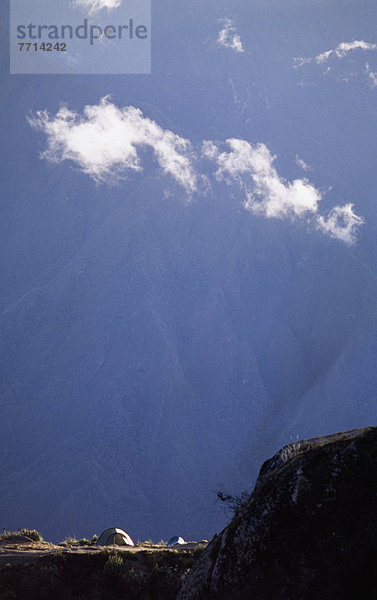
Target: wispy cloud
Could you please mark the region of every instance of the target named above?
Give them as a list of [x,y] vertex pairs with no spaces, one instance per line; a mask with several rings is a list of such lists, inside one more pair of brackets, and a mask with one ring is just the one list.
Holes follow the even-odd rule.
[[117,8],[122,4],[122,0],[75,0],[74,5],[81,7],[87,10],[89,14],[93,14],[105,8],[109,10]]
[[339,59],[342,59],[347,56],[350,52],[357,50],[368,51],[377,51],[377,44],[366,42],[361,40],[357,40],[352,42],[342,42],[336,46],[336,48],[325,51],[312,58],[297,57],[293,59],[294,68],[299,68],[310,63],[325,64],[333,55]]
[[376,87],[377,85],[377,72],[373,72],[370,68],[369,64],[367,62],[366,64],[365,71],[367,74],[372,87]]
[[300,57],[297,57],[293,58],[293,67],[296,69],[300,68],[305,65],[311,63],[313,59],[311,58]]
[[310,166],[301,158],[300,159],[299,155],[296,155],[296,163],[299,167],[305,171],[306,171],[310,170]]
[[[363,41],[364,40],[357,40],[350,42],[342,42],[334,48],[320,53],[313,58],[298,57],[293,59],[293,66],[296,70],[309,65],[307,64],[326,65],[332,57],[338,59],[342,60],[350,53],[358,50],[371,52],[377,50],[377,44]],[[367,74],[372,87],[377,86],[377,74],[371,70],[368,63],[367,64],[363,75]],[[342,76],[340,80],[346,83],[356,75],[360,75],[360,71],[353,69],[349,77]],[[325,76],[333,71],[336,75],[335,63],[331,62],[331,66],[326,66],[324,73]]]
[[315,61],[319,64],[325,62],[333,55],[340,59],[344,58],[348,53],[355,50],[372,51],[377,50],[377,44],[367,42],[360,40],[359,41],[347,42],[343,42],[338,45],[335,49],[331,50],[321,53],[315,57]]
[[244,50],[240,36],[238,35],[233,23],[229,18],[220,20],[224,27],[220,31],[217,40],[218,45],[227,48],[231,49],[239,53],[245,52]]
[[189,193],[196,191],[197,181],[190,154],[190,142],[168,130],[165,130],[152,120],[143,116],[142,111],[131,106],[121,109],[110,102],[108,97],[104,97],[98,105],[84,107],[83,116],[71,111],[65,107],[61,108],[54,118],[46,111],[39,111],[36,116],[29,119],[30,124],[35,128],[42,130],[47,136],[48,146],[42,156],[53,163],[71,159],[80,166],[81,170],[91,176],[97,182],[126,178],[129,171],[142,171],[142,166],[139,152],[144,147],[151,147],[156,159],[163,172],[170,175]]
[[320,229],[331,236],[340,240],[348,244],[354,244],[358,228],[364,223],[364,220],[353,212],[353,204],[349,203],[341,207],[337,206],[330,211],[327,217],[319,216],[317,220],[319,229]]
[[323,52],[316,56],[315,59],[314,59],[317,64],[325,63],[330,57],[334,52],[333,50],[328,50],[330,51]]
[[243,191],[245,195],[244,208],[252,212],[270,218],[305,218],[325,233],[348,244],[354,243],[358,227],[363,223],[363,219],[353,213],[352,205],[348,204],[342,207],[336,206],[325,219],[319,213],[319,204],[322,198],[321,193],[306,179],[299,179],[289,182],[280,177],[274,165],[275,158],[266,145],[262,144],[253,145],[244,140],[236,139],[230,139],[225,142],[230,150],[221,152],[218,146],[210,142],[205,142],[203,146],[203,155],[207,158],[216,162],[217,169],[215,175],[218,180],[223,180],[229,185],[236,183]]

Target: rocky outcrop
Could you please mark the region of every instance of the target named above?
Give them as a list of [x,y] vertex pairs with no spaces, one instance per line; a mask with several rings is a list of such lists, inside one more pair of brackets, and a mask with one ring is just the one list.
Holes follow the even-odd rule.
[[186,577],[178,600],[312,600],[377,599],[377,458],[377,428],[371,427],[288,445],[263,465],[254,492],[234,517],[231,523],[214,539]]

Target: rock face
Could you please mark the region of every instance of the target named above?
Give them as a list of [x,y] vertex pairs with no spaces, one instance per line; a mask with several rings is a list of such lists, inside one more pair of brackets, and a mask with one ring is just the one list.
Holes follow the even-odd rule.
[[186,577],[179,600],[247,600],[304,600],[367,599],[377,598],[377,573],[375,568],[377,557],[377,429],[371,427],[288,445],[263,465],[254,492],[225,529],[214,539]]

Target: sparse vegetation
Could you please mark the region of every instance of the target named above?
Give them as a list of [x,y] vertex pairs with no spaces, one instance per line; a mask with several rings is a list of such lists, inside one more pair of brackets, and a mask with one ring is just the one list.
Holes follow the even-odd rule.
[[28,563],[12,564],[0,567],[0,600],[53,600],[120,600],[126,598],[130,600],[175,600],[180,589],[185,576],[204,547],[187,550],[168,549],[160,543],[160,548],[148,539],[145,548],[120,550],[114,547],[105,547],[99,551],[83,546],[81,552],[70,552],[70,546],[77,546],[82,542],[86,544],[89,540],[77,540],[73,537],[68,537],[64,547],[59,548],[53,554],[49,553]]
[[238,495],[234,496],[223,492],[220,489],[217,493],[217,498],[223,505],[223,509],[225,514],[228,518],[232,518],[236,514],[238,510],[242,508],[250,496],[250,492],[245,490]]
[[0,535],[0,541],[4,540],[7,541],[13,540],[16,542],[22,538],[27,538],[31,541],[40,543],[43,542],[43,538],[37,530],[33,529],[22,528],[14,532],[10,531],[4,530],[3,534]]
[[86,538],[83,538],[79,540],[78,545],[81,546],[91,546],[95,544],[97,542],[93,542],[93,540],[90,540]]
[[94,535],[91,540],[84,538],[77,540],[75,537],[69,536],[62,542],[58,545],[67,547],[78,546],[92,546],[96,544],[98,537],[97,535]]
[[67,536],[63,542],[59,545],[70,546],[75,546],[79,544],[78,540],[74,537],[70,536]]
[[124,562],[122,556],[119,554],[114,553],[109,555],[107,561],[104,566],[104,571],[105,577],[120,577],[123,572]]

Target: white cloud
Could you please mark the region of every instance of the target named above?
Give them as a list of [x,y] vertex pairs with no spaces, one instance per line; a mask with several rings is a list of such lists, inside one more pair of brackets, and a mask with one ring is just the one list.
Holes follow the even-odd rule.
[[226,142],[231,151],[222,153],[217,146],[211,142],[204,142],[202,153],[205,157],[216,162],[217,167],[216,176],[217,180],[225,180],[227,184],[232,185],[235,181],[244,192],[246,199],[244,203],[245,209],[268,218],[305,218],[313,223],[325,233],[346,243],[354,243],[357,229],[363,223],[363,219],[353,213],[353,205],[337,206],[330,212],[326,219],[318,214],[319,204],[322,198],[321,193],[306,179],[297,179],[292,182],[288,182],[280,177],[273,163],[275,158],[270,152],[267,146],[263,144],[251,145],[248,141],[237,139],[230,139]]
[[[47,111],[40,111],[29,119],[31,126],[43,132],[47,138],[47,147],[40,157],[58,163],[67,160],[75,162],[82,171],[98,182],[109,182],[127,178],[130,172],[141,172],[144,148],[150,148],[161,170],[172,177],[190,195],[198,190],[198,181],[204,194],[210,186],[209,178],[196,174],[193,164],[198,164],[198,152],[194,152],[189,141],[168,130],[164,129],[151,119],[144,117],[142,111],[132,106],[118,108],[106,96],[96,105],[85,106],[82,115],[63,106],[53,118]],[[355,242],[357,230],[364,220],[353,212],[353,205],[337,206],[324,217],[319,214],[319,204],[322,198],[320,191],[305,178],[288,181],[280,176],[274,164],[275,158],[264,143],[253,145],[245,140],[233,138],[226,140],[223,152],[220,145],[208,140],[202,143],[201,156],[215,164],[214,178],[240,190],[244,193],[243,207],[248,211],[269,218],[303,219],[312,223],[325,234],[349,244]],[[296,162],[305,170],[310,167],[297,155]]]
[[319,64],[326,62],[334,52],[333,50],[329,50],[320,54],[315,57],[315,61]]
[[353,204],[349,203],[341,207],[337,206],[331,210],[327,217],[318,216],[317,221],[318,227],[332,237],[340,240],[348,244],[352,244],[355,243],[357,230],[364,222],[364,220],[353,212]]
[[[352,42],[342,42],[333,49],[323,52],[312,58],[293,58],[293,67],[297,69],[309,64],[325,65],[332,56],[338,59],[343,59],[351,52],[356,50],[369,51],[377,51],[377,44],[363,41],[364,40],[356,40]],[[377,73],[370,70],[368,63],[367,64],[364,73],[368,75],[369,81],[372,87],[377,87]],[[361,74],[353,69],[349,77],[341,77],[341,81],[348,84],[350,77]],[[333,69],[334,63],[332,67],[328,66],[323,74],[327,75],[334,72],[336,77],[336,70]]]
[[352,42],[341,42],[336,48],[323,52],[312,58],[307,58],[299,57],[293,59],[294,68],[299,68],[309,63],[315,62],[318,64],[323,64],[327,62],[331,56],[335,56],[339,59],[343,59],[350,52],[355,50],[372,51],[377,50],[377,44],[367,42],[360,40],[356,40]]
[[371,83],[372,87],[376,87],[377,85],[377,72],[370,72],[369,75],[369,79]]
[[280,178],[273,164],[275,158],[264,144],[252,145],[246,141],[237,139],[230,139],[226,142],[232,151],[214,154],[215,149],[211,148],[212,157],[215,157],[218,167],[216,174],[217,179],[225,179],[228,184],[234,179],[246,193],[245,208],[253,212],[269,217],[281,218],[287,216],[301,216],[307,213],[315,213],[321,197],[320,193],[305,179],[287,182]]
[[109,10],[117,8],[121,5],[122,0],[75,0],[75,5],[84,9],[88,10],[89,14],[93,14],[105,8]]
[[359,41],[347,42],[343,42],[338,45],[335,49],[324,52],[320,54],[315,57],[315,61],[319,64],[326,62],[333,54],[340,59],[344,58],[349,52],[359,49],[365,51],[372,51],[377,50],[377,44],[367,42],[360,40]]
[[206,158],[214,160],[218,157],[219,153],[218,146],[217,148],[216,144],[211,141],[207,140],[203,142],[202,147],[202,155]]
[[163,129],[151,119],[144,117],[142,111],[131,106],[121,109],[110,102],[108,97],[104,97],[98,105],[84,107],[83,116],[71,111],[65,107],[61,108],[55,117],[51,118],[47,111],[39,111],[35,117],[29,119],[30,125],[41,130],[47,135],[48,147],[41,156],[53,162],[60,162],[64,160],[72,160],[80,166],[81,170],[89,175],[96,181],[107,181],[126,177],[128,171],[142,171],[142,166],[139,151],[144,147],[152,148],[156,159],[163,171],[171,176],[190,193],[196,191],[197,181],[191,158],[191,147],[188,141],[168,130]]
[[368,63],[366,65],[365,71],[367,74],[369,79],[372,86],[372,87],[376,87],[377,85],[377,72],[372,72]]
[[231,49],[239,53],[245,52],[244,50],[240,36],[237,33],[232,21],[229,19],[222,19],[221,21],[224,26],[220,31],[218,35],[217,41],[218,45],[227,48]]
[[297,58],[293,58],[293,65],[295,69],[299,68],[305,65],[312,62],[312,60],[311,58],[299,57],[295,57]]
[[342,58],[348,54],[351,51],[358,49],[365,51],[372,51],[377,50],[377,44],[365,42],[366,41],[356,41],[352,42],[343,42],[338,45],[335,50],[335,53],[338,58]]
[[300,159],[299,155],[296,155],[296,164],[305,171],[306,171],[310,170],[310,166],[301,158]]

